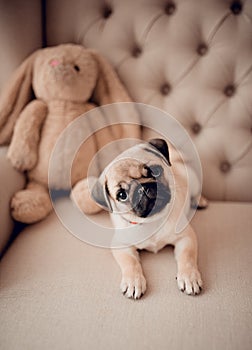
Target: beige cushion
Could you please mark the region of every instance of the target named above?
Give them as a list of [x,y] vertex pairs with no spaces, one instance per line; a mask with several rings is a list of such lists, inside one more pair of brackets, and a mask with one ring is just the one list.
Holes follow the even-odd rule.
[[[202,161],[204,177],[203,189],[206,196],[211,199],[226,200],[252,200],[252,188],[251,184],[252,172],[251,121],[252,101],[251,97],[252,83],[252,48],[251,44],[252,30],[251,14],[252,10],[252,1],[189,0],[183,1],[132,0],[128,1],[116,0],[107,2],[103,0],[76,0],[70,1],[52,0],[47,2],[47,22],[48,44],[53,45],[64,42],[76,42],[97,49],[113,63],[134,100],[156,106],[170,113],[183,124],[194,140]],[[153,128],[156,122],[154,117]]]
[[24,176],[15,170],[10,163],[6,158],[7,147],[0,147],[0,255],[3,251],[5,246],[9,239],[12,232],[14,223],[10,215],[10,201],[14,193],[23,188],[25,183],[25,179]]
[[193,220],[193,225],[197,231],[199,242],[199,264],[205,284],[204,292],[199,297],[189,297],[178,291],[175,280],[176,266],[172,249],[168,247],[156,255],[145,252],[141,254],[145,274],[147,278],[148,290],[144,298],[138,301],[127,300],[119,291],[120,272],[109,250],[95,247],[82,242],[67,232],[54,214],[41,223],[26,228],[17,239],[4,257],[1,266],[1,324],[0,328],[1,348],[6,350],[35,349],[75,350],[84,349],[96,350],[125,349],[170,349],[177,350],[214,349],[245,350],[251,349],[252,341],[252,299],[251,270],[252,262],[251,247],[252,243],[251,226],[252,204],[216,203],[212,202],[207,210],[198,212]]

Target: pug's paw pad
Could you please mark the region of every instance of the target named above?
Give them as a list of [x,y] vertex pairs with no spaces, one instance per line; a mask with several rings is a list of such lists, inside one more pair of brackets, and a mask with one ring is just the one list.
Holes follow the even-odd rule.
[[126,297],[134,299],[138,299],[142,297],[146,290],[146,282],[145,278],[142,273],[135,273],[129,275],[123,276],[121,283],[120,288],[122,292]]
[[178,288],[183,292],[184,292],[188,295],[196,295],[200,293],[202,289],[203,284],[200,273],[196,268],[192,268],[194,269],[189,269],[188,271],[184,271],[178,272],[177,276],[177,280]]

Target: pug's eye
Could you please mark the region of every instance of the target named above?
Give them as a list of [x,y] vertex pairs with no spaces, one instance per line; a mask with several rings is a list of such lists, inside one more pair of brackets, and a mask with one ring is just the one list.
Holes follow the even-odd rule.
[[161,176],[163,172],[163,168],[161,166],[157,165],[155,166],[150,167],[151,175],[155,178],[157,178]]
[[80,71],[80,67],[78,65],[74,65],[74,69],[78,72]]
[[120,189],[118,192],[116,197],[118,201],[125,202],[128,198],[128,194],[124,189]]

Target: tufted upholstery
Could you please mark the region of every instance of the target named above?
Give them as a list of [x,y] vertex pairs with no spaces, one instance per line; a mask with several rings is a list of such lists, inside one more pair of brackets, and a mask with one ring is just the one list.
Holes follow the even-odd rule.
[[247,201],[252,199],[252,100],[251,96],[252,86],[252,1],[228,0],[124,0],[107,1],[103,0],[75,0],[71,1],[49,0],[47,4],[46,22],[48,46],[64,42],[76,42],[97,49],[111,61],[116,68],[119,75],[128,88],[134,100],[159,107],[170,113],[183,124],[195,142],[202,161],[204,178],[203,192],[209,199],[226,200],[240,200]]

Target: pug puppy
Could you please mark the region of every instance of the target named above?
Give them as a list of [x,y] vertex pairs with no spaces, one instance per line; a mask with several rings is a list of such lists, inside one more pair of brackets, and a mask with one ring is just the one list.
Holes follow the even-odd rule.
[[[121,247],[112,249],[113,254],[121,269],[122,277],[120,288],[123,294],[129,298],[138,299],[146,292],[146,282],[140,260],[138,250],[145,249],[155,253],[168,244],[175,246],[175,256],[177,263],[177,283],[179,289],[189,295],[196,295],[200,293],[203,284],[197,264],[197,241],[195,233],[191,225],[187,221],[186,217],[190,209],[191,199],[194,203],[199,186],[188,183],[187,170],[179,155],[175,152],[171,163],[167,142],[162,139],[153,139],[146,143],[142,143],[132,147],[118,156],[107,166],[94,186],[91,194],[95,202],[110,212],[111,217],[115,230],[115,235],[113,246]],[[202,197],[199,202],[200,207],[205,207],[207,203]]]

